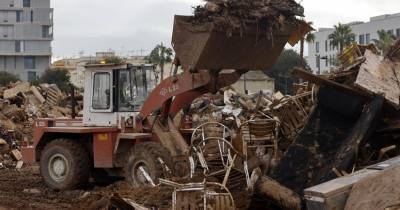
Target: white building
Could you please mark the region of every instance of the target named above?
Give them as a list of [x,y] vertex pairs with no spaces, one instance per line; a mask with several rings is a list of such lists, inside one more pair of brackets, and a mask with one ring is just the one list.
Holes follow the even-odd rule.
[[6,71],[18,75],[21,80],[28,81],[35,81],[50,65],[50,59],[52,54],[51,45],[53,38],[53,10],[50,6],[50,0],[0,0],[0,71]]
[[[396,13],[398,14],[375,16],[377,17],[371,17],[369,22],[353,22],[348,24],[352,28],[352,32],[356,35],[356,39],[357,43],[362,44],[366,44],[373,43],[372,39],[378,39],[377,31],[381,30],[385,30],[391,33],[400,38],[400,13]],[[318,71],[318,64],[320,64],[320,72],[322,73],[330,70],[334,66],[330,63],[330,59],[337,57],[338,49],[333,49],[329,41],[328,36],[335,31],[333,28],[320,28],[315,34],[316,39],[314,43],[309,43],[308,48],[308,57],[307,59],[308,63],[315,73],[319,72]],[[320,59],[325,57],[329,59]]]

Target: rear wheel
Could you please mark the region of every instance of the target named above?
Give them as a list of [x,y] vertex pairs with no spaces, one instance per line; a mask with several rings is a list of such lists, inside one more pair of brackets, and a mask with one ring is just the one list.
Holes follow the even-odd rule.
[[52,189],[61,190],[66,190],[75,189],[87,184],[89,179],[90,167],[89,157],[87,152],[81,144],[73,140],[67,139],[58,139],[49,143],[44,149],[41,155],[40,166],[40,171],[45,183]]
[[170,154],[161,144],[153,142],[146,142],[137,145],[130,150],[128,157],[128,161],[125,167],[125,178],[133,187],[150,186],[153,184],[157,184],[159,178],[165,178],[169,173],[167,169],[172,170],[172,158]]

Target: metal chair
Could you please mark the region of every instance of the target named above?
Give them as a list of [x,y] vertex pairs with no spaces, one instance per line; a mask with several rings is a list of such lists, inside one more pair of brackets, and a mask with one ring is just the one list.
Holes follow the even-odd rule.
[[211,209],[218,210],[234,210],[236,209],[234,201],[232,195],[228,189],[224,186],[218,183],[208,182],[197,183],[181,184],[170,181],[164,180],[160,180],[160,183],[173,187],[174,191],[172,197],[172,210],[207,210]]
[[242,139],[243,145],[243,153],[247,161],[249,158],[249,156],[254,155],[258,157],[261,157],[266,154],[268,150],[272,151],[272,155],[274,158],[278,158],[278,145],[279,125],[279,121],[272,119],[253,119],[255,120],[250,120],[243,123],[240,127],[240,134]]

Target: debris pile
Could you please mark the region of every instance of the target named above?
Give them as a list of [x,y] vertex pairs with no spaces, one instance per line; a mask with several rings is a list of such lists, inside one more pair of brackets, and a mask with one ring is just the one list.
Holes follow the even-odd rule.
[[194,13],[193,24],[198,25],[211,22],[226,31],[229,37],[233,31],[238,31],[243,32],[246,28],[250,26],[252,27],[257,26],[260,31],[267,31],[267,36],[271,35],[276,30],[284,23],[293,22],[297,21],[296,16],[304,16],[304,8],[293,0],[274,0],[270,1],[256,0],[247,0],[243,1],[231,0],[207,0],[207,3],[203,6],[196,7]]
[[[19,167],[21,159],[19,152],[20,146],[27,144],[30,139],[32,139],[34,123],[35,119],[42,118],[54,118],[70,117],[72,112],[71,103],[67,103],[68,96],[61,92],[56,84],[41,84],[38,86],[34,86],[27,82],[18,82],[14,83],[10,83],[7,87],[0,87],[0,147],[1,153],[0,158],[0,162],[10,167]],[[77,112],[82,109],[83,102],[79,102],[76,108]]]
[[391,49],[386,56],[381,56],[374,45],[365,46],[354,44],[345,49],[339,58],[342,65],[328,77],[317,76],[300,69],[294,69],[294,75],[317,85],[318,89],[316,96],[316,107],[311,113],[305,126],[286,151],[270,175],[274,179],[283,185],[302,195],[304,189],[343,176],[393,157],[400,155],[397,135],[399,131],[400,85],[398,76],[400,72],[399,52],[400,42],[397,42]]
[[[297,95],[293,96],[286,96],[279,92],[274,93],[261,91],[258,93],[248,95],[238,93],[231,87],[220,90],[216,95],[207,94],[195,100],[192,104],[188,113],[188,117],[183,126],[191,125],[192,129],[206,122],[216,122],[224,124],[232,130],[237,131],[243,123],[253,119],[273,119],[278,120],[280,125],[283,136],[287,138],[292,138],[300,131],[313,107],[313,96],[312,86],[307,84],[302,84],[297,91]],[[187,123],[188,120],[192,123]]]

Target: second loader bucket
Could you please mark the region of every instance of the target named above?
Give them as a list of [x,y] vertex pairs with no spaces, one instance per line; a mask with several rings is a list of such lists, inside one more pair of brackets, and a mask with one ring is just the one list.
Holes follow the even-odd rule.
[[195,69],[206,69],[210,70],[229,69],[264,70],[272,67],[283,50],[286,44],[292,36],[293,31],[298,31],[296,24],[289,23],[282,25],[279,31],[275,30],[273,35],[269,38],[264,30],[259,30],[255,27],[248,27],[243,33],[237,32],[232,33],[232,36],[228,37],[226,32],[220,29],[212,23],[207,23],[200,26],[196,26],[192,24],[190,16],[175,16],[172,43],[177,56],[183,65],[187,65]]

